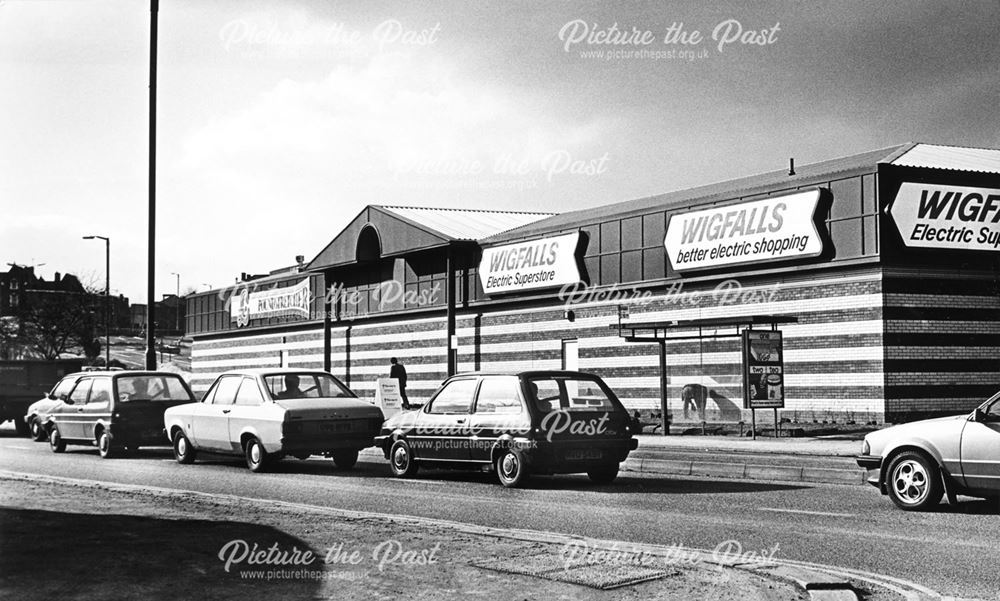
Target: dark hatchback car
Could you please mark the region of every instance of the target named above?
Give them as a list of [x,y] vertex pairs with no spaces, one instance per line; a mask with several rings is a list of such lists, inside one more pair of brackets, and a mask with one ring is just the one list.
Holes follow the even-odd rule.
[[617,477],[619,465],[637,445],[631,417],[610,388],[597,375],[567,371],[527,371],[514,374],[462,374],[450,377],[421,409],[397,414],[385,422],[376,443],[383,451],[393,473],[400,478],[415,475],[419,466],[459,469],[481,469],[494,471],[504,487],[520,486],[529,474],[586,473],[596,483],[610,483]]
[[81,377],[62,403],[51,409],[44,425],[53,452],[63,452],[68,444],[97,445],[101,458],[109,458],[127,451],[134,451],[142,445],[162,445],[164,440],[164,413],[168,408],[193,401],[194,397],[186,382],[177,374],[164,372],[117,371],[113,372],[90,372]]

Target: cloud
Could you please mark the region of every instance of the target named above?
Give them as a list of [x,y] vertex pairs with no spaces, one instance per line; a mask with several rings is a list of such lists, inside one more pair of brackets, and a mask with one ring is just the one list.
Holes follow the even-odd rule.
[[[236,273],[277,267],[301,252],[311,259],[365,204],[404,204],[430,206],[511,207],[498,197],[511,191],[482,185],[484,181],[516,182],[531,180],[538,186],[553,185],[543,168],[549,167],[554,156],[596,158],[610,123],[564,121],[560,116],[525,108],[534,99],[461,76],[448,60],[380,52],[362,64],[340,65],[318,79],[284,80],[249,101],[245,107],[210,122],[189,134],[180,147],[180,156],[165,171],[165,197],[184,214],[199,216],[185,221],[183,237],[197,240],[198,254],[214,256],[212,268]],[[177,247],[174,252],[191,254],[188,249]]]
[[454,175],[477,161],[489,175],[499,157],[510,156],[538,168],[548,154],[562,150],[571,152],[595,145],[604,128],[598,123],[560,123],[558,119],[524,110],[523,101],[504,91],[462,79],[443,61],[417,61],[404,54],[378,54],[363,66],[349,65],[339,66],[319,81],[282,81],[242,111],[209,124],[188,138],[179,167],[209,178],[244,175],[269,189],[307,180],[325,190],[351,190],[380,188],[388,176],[395,180],[408,175]]

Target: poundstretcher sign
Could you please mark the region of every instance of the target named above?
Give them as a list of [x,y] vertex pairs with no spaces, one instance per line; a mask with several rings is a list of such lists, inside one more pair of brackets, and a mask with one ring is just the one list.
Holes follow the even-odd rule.
[[1000,246],[1000,189],[992,189],[922,184],[903,182],[889,211],[905,245],[909,247],[978,250],[998,250]]
[[820,197],[819,189],[769,199],[671,215],[664,242],[667,254],[675,270],[679,272],[736,265],[812,257],[820,255],[824,246],[815,225],[815,213]]
[[255,319],[271,317],[287,317],[292,316],[309,317],[311,294],[308,277],[297,284],[292,286],[280,288],[273,288],[257,292],[250,292],[248,288],[243,288],[232,297],[230,306],[231,320],[239,327],[248,325],[251,319]]
[[500,246],[485,248],[479,266],[478,275],[484,291],[488,294],[492,294],[535,289],[574,284],[580,281],[580,276],[576,258],[576,251],[579,239],[579,231],[571,234]]

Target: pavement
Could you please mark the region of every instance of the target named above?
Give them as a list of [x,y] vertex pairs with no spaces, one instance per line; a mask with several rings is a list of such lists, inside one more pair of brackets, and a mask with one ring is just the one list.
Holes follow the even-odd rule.
[[[721,436],[641,434],[636,436],[639,446],[620,467],[623,472],[681,476],[699,476],[749,480],[857,485],[867,484],[867,473],[856,464],[854,457],[859,454],[864,432],[809,437],[781,438]],[[362,456],[381,457],[381,450],[368,449],[362,452]]]
[[779,438],[724,436],[670,435],[638,434],[639,446],[622,466],[623,471],[685,476],[705,476],[737,479],[858,485],[866,484],[867,473],[856,464],[854,457],[859,454],[864,432],[810,437]]

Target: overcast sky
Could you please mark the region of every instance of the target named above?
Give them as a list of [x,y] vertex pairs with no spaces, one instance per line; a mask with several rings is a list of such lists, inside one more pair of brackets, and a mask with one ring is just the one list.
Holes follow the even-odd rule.
[[[312,259],[367,203],[556,212],[616,202],[786,167],[788,156],[802,164],[910,141],[1000,148],[997,105],[1000,94],[1000,2],[634,2],[452,2],[301,0],[161,0],[159,18],[158,209],[157,294],[173,292],[179,271],[182,289],[229,285],[240,272],[264,272],[293,263],[297,253]],[[0,263],[37,264],[48,279],[54,271],[76,273],[103,285],[103,244],[80,238],[93,233],[112,237],[112,290],[145,303],[149,9],[144,0],[0,0]]]

